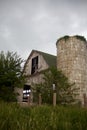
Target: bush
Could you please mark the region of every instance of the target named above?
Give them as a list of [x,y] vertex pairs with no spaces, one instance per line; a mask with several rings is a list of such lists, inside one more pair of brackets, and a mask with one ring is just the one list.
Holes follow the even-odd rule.
[[22,69],[21,65],[23,62],[24,61],[20,58],[21,57],[16,54],[18,53],[9,52],[9,51],[6,53],[5,54],[2,50],[0,53],[0,99],[4,100],[5,101],[9,101],[7,102],[11,101],[15,101],[16,99],[16,97],[14,93],[14,87],[17,86],[17,87],[22,85],[24,80],[24,77],[22,75]]

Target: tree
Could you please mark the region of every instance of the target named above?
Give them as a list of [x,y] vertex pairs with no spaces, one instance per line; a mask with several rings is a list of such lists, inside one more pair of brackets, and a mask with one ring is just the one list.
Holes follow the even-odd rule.
[[18,53],[9,52],[9,51],[6,53],[4,53],[3,50],[0,54],[0,99],[2,99],[6,101],[12,101],[16,99],[15,96],[14,91],[14,87],[17,86],[19,86],[17,85],[23,83],[21,82],[23,78],[21,74],[22,74],[22,70],[21,65],[23,62],[24,61],[20,58],[21,57],[16,54]]
[[[54,83],[56,87],[56,90],[55,90],[57,94],[57,103],[60,104],[65,104],[70,103],[74,101],[74,94],[73,92],[75,91],[75,87],[73,87],[74,83],[73,84],[69,83],[68,78],[62,73],[63,72],[56,69],[58,68],[53,67],[49,69],[43,73],[43,75],[44,83],[36,84],[34,86],[36,90],[36,94],[37,92],[41,93],[42,97],[43,104],[44,103],[48,103],[52,104],[53,89],[52,87]],[[39,91],[37,91],[38,90],[39,88]]]

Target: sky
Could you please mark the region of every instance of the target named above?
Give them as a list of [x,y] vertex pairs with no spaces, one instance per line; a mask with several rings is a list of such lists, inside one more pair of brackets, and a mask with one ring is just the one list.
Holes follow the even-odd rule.
[[87,0],[0,0],[0,51],[8,52],[6,51],[16,52],[23,59],[27,59],[32,50],[37,50],[45,52],[51,54],[56,55],[56,43],[57,39],[66,35],[71,35],[69,36],[78,35],[84,36],[87,40]]

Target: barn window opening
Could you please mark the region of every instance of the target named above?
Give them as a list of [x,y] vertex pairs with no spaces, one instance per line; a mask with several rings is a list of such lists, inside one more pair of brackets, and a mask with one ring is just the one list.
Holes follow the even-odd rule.
[[25,83],[23,90],[23,102],[27,102],[28,100],[29,95],[30,97],[31,90],[31,86],[30,85],[26,85]]
[[32,65],[31,69],[32,67],[31,74],[33,74],[37,71],[38,67],[38,56],[36,56],[36,57],[32,59]]

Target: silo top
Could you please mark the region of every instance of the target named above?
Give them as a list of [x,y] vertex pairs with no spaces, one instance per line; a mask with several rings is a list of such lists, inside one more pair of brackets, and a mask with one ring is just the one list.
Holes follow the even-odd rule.
[[73,38],[75,38],[84,42],[87,43],[87,42],[84,36],[77,35],[73,36],[69,36],[67,35],[63,37],[62,37],[57,40],[56,45],[56,47],[58,43],[62,40],[66,41],[65,42],[70,39]]

